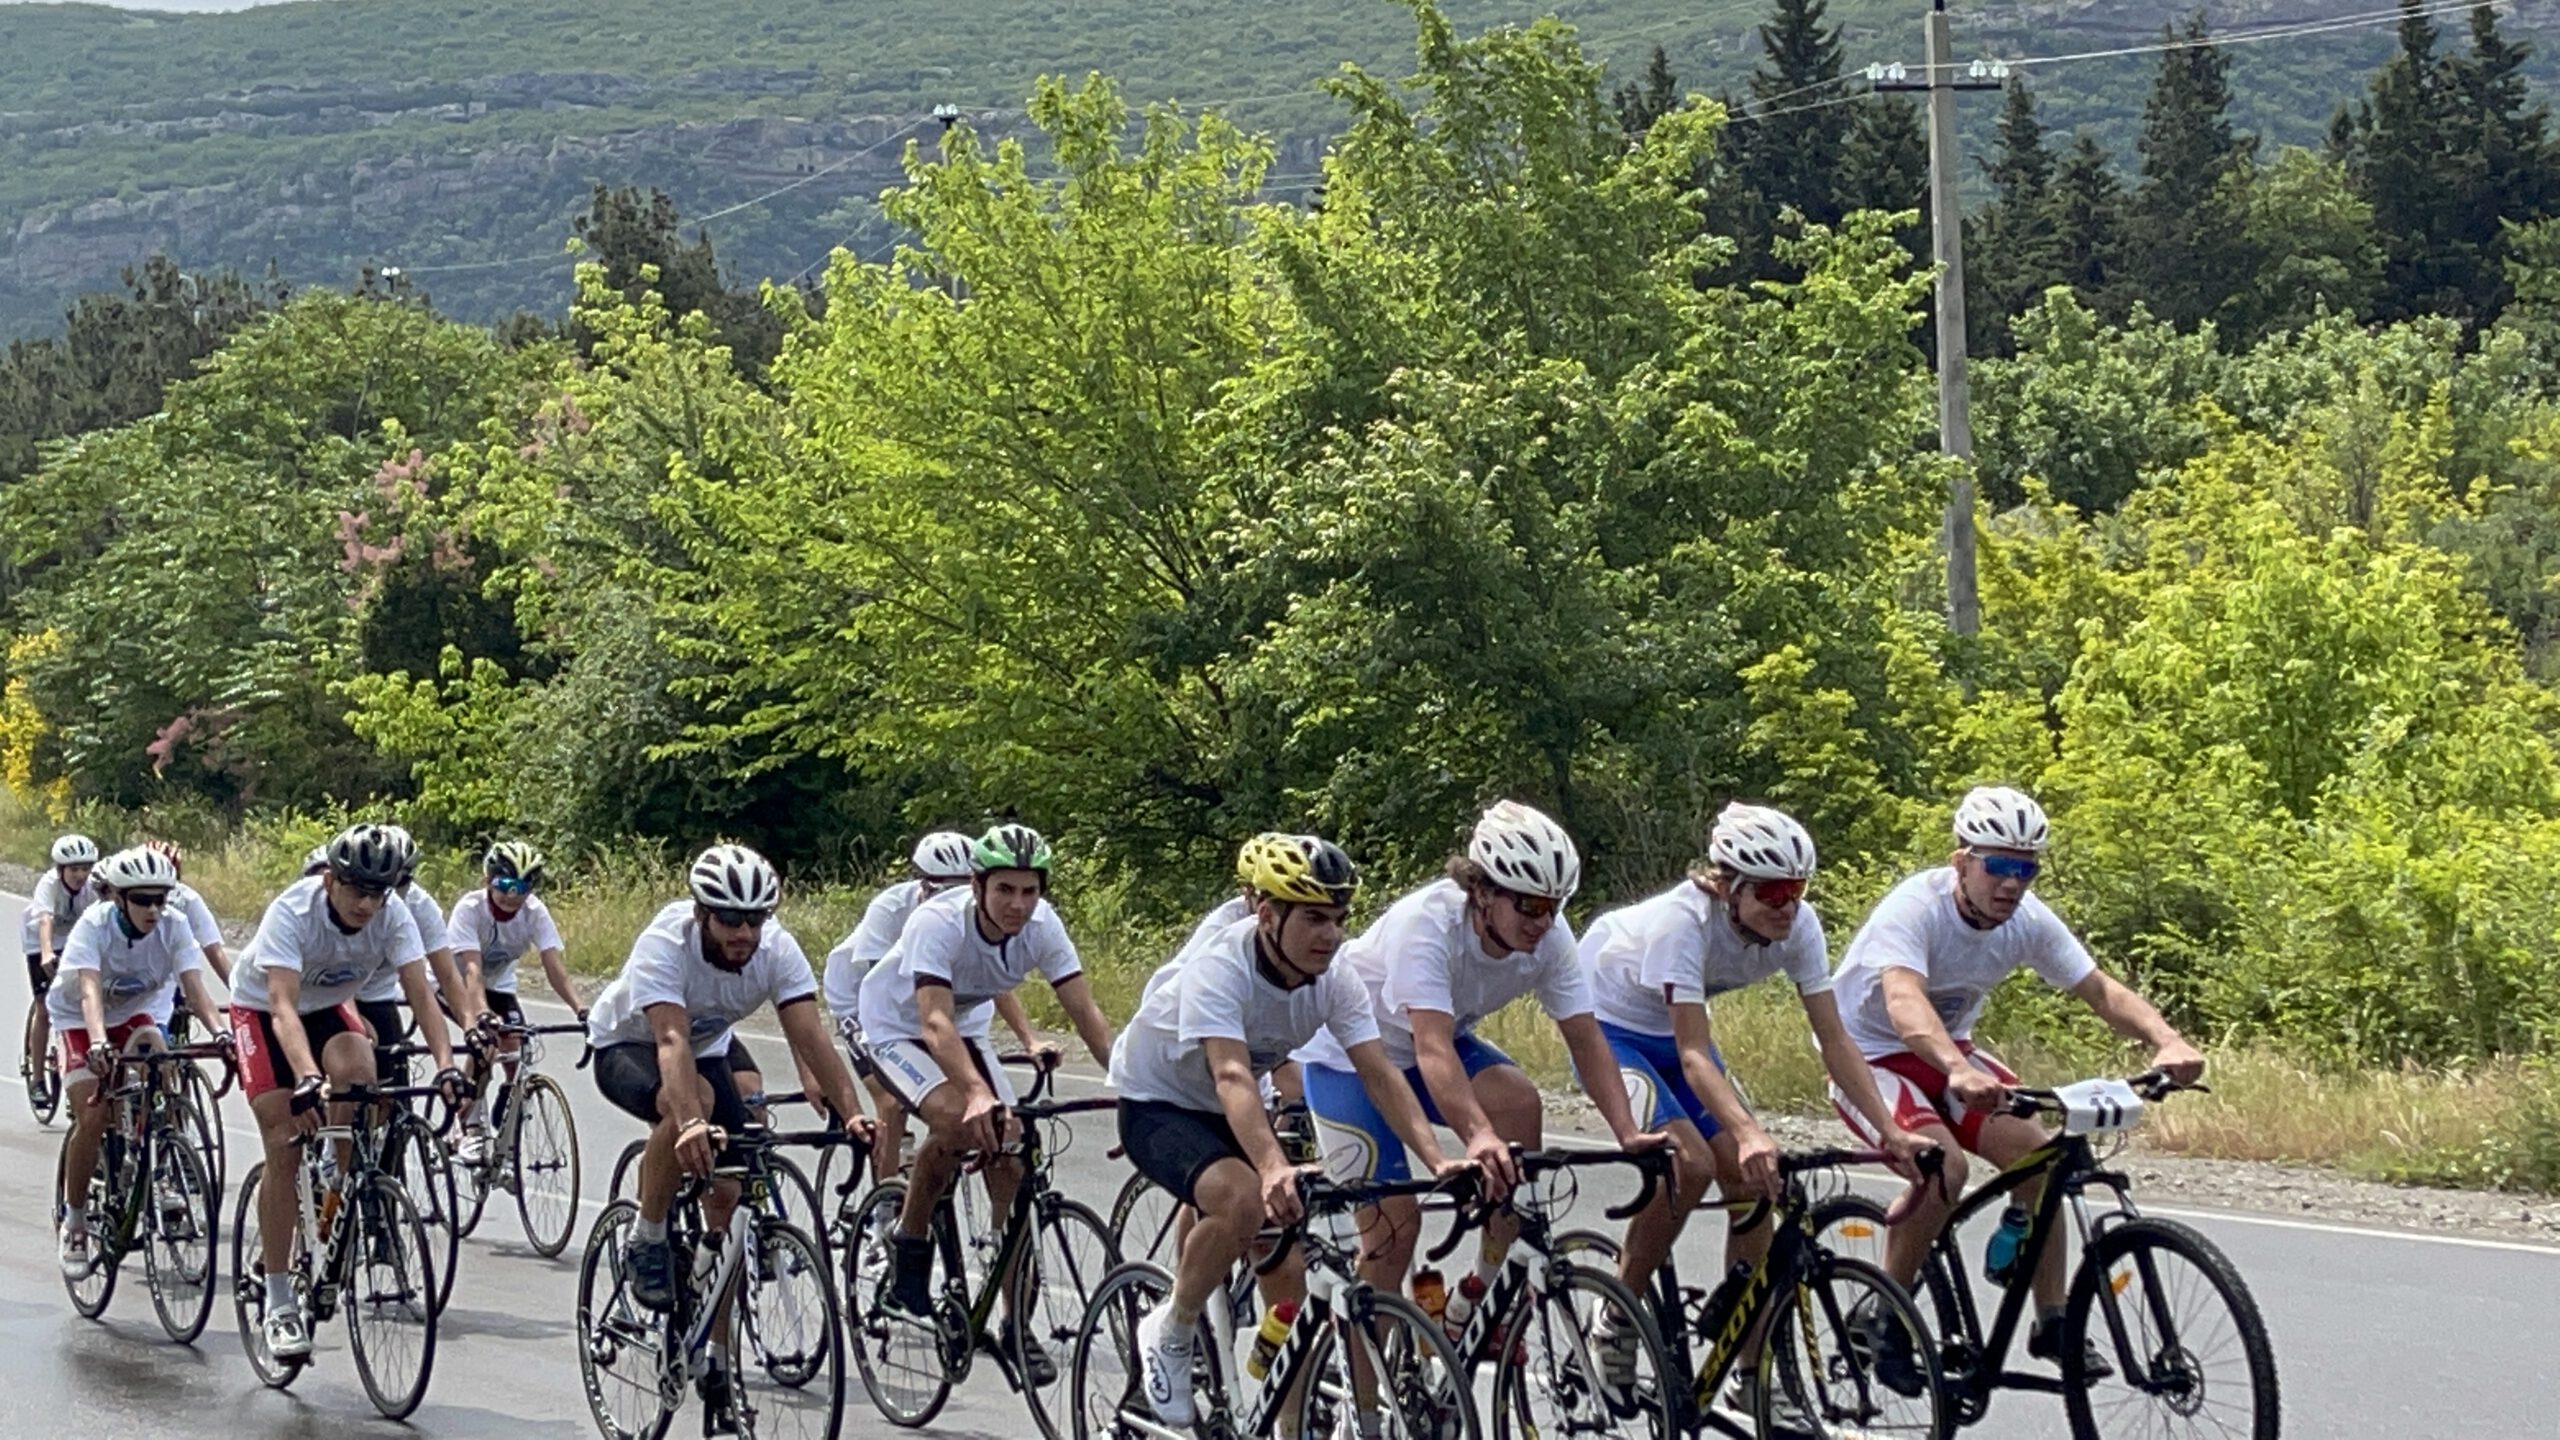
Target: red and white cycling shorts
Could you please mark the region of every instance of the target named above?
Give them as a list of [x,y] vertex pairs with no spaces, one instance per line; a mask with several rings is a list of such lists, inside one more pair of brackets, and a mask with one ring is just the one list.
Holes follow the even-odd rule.
[[[60,1073],[68,1081],[86,1081],[86,1061],[92,1047],[91,1038],[85,1025],[57,1030],[54,1036],[56,1055]],[[146,1029],[157,1029],[157,1022],[147,1014],[109,1027],[108,1040],[110,1051],[122,1052],[134,1034]]]
[[[1869,1070],[1882,1099],[1894,1116],[1897,1125],[1907,1131],[1925,1125],[1946,1126],[1965,1149],[1978,1153],[1981,1128],[1992,1112],[1958,1108],[1947,1096],[1947,1076],[1919,1055],[1905,1051],[1868,1059]],[[1972,1065],[2006,1085],[2017,1086],[2019,1078],[1988,1051],[1978,1049],[1970,1040],[1954,1042]],[[1863,1143],[1872,1146],[1881,1142],[1872,1125],[1850,1105],[1835,1082],[1830,1089],[1836,1112]]]
[[[291,1089],[297,1081],[276,1039],[271,1014],[234,1004],[230,1016],[241,1092],[251,1099],[277,1089]],[[368,1034],[352,1002],[300,1015],[310,1052],[316,1064],[330,1040],[343,1033]]]

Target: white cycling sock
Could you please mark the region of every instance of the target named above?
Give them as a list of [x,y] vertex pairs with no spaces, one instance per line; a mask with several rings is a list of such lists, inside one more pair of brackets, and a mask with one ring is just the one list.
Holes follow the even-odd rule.
[[268,1274],[265,1278],[267,1307],[271,1310],[287,1308],[293,1306],[294,1298],[289,1275]]
[[643,1217],[635,1216],[632,1226],[634,1239],[642,1243],[664,1243],[667,1237],[667,1226],[665,1220],[651,1221]]

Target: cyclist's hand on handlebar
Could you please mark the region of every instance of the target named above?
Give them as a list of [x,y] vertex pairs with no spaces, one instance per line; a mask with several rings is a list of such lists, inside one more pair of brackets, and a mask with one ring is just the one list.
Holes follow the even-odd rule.
[[1002,1134],[1003,1108],[993,1094],[981,1088],[967,1103],[960,1121],[960,1137],[962,1148],[990,1154],[998,1148]]
[[1885,1153],[1887,1167],[1904,1180],[1918,1181],[1921,1177],[1920,1162],[1923,1155],[1938,1148],[1936,1141],[1926,1136],[1897,1127],[1883,1133],[1878,1146]]
[[1780,1168],[1778,1147],[1768,1133],[1756,1124],[1750,1124],[1736,1131],[1737,1159],[1741,1189],[1745,1194],[1774,1201],[1780,1197]]
[[1063,1062],[1064,1051],[1060,1045],[1047,1042],[1039,1042],[1029,1047],[1029,1053],[1035,1062],[1038,1071],[1045,1073],[1056,1070]]
[[1947,1093],[1967,1110],[1992,1111],[2002,1106],[2008,1098],[2008,1086],[1968,1061],[1948,1074]]
[[1500,1203],[1520,1181],[1518,1162],[1509,1143],[1488,1130],[1467,1144],[1467,1159],[1482,1173],[1487,1201]]
[[710,1175],[715,1155],[714,1136],[718,1133],[708,1120],[697,1119],[680,1127],[675,1140],[675,1156],[680,1172],[688,1176],[700,1177]]
[[1620,1142],[1620,1148],[1632,1154],[1637,1154],[1652,1150],[1674,1148],[1669,1134],[1662,1131],[1644,1131],[1624,1138]]
[[1295,1166],[1283,1161],[1259,1174],[1266,1224],[1275,1227],[1286,1227],[1300,1220],[1305,1209],[1300,1189],[1301,1179],[1322,1174],[1321,1168],[1316,1166]]
[[434,1083],[442,1093],[442,1097],[448,1105],[459,1107],[468,1097],[471,1088],[469,1082],[459,1069],[449,1065],[436,1075]]
[[304,1136],[316,1133],[321,1123],[321,1111],[329,1096],[329,1088],[326,1078],[320,1074],[303,1077],[295,1086],[290,1111],[295,1129]]
[[117,1059],[116,1053],[111,1046],[93,1043],[85,1055],[84,1065],[94,1076],[103,1079],[111,1074]]
[[2157,1048],[2153,1058],[2153,1066],[2165,1072],[2173,1083],[2180,1086],[2191,1085],[2200,1078],[2205,1067],[2205,1060],[2200,1051],[2182,1037],[2174,1037],[2170,1042]]

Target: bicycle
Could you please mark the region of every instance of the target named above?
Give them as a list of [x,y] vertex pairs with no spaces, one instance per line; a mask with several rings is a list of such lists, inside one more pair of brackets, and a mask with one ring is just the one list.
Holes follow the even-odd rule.
[[[2061,1122],[2053,1140],[1983,1184],[1958,1206],[1929,1249],[1918,1288],[1930,1307],[1952,1420],[1959,1427],[1979,1423],[1999,1389],[2061,1394],[2074,1440],[2114,1433],[2154,1434],[2153,1426],[2272,1440],[2280,1431],[2281,1405],[2271,1341],[2253,1298],[2232,1263],[2208,1238],[2187,1225],[2138,1213],[2126,1174],[2105,1168],[2094,1142],[2131,1135],[2147,1105],[2202,1085],[2179,1085],[2155,1069],[2124,1080],[2092,1080],[2056,1089],[2014,1089],[2002,1113]],[[1987,1335],[1968,1283],[1958,1237],[1964,1225],[2039,1176],[2046,1181]],[[2062,1242],[2058,1223],[2067,1205],[2083,1252],[2070,1280],[2058,1344],[2060,1377],[2008,1370],[2007,1358],[2032,1295],[2031,1280],[2047,1247]],[[1826,1204],[1820,1218],[1834,1229],[1888,1224],[1880,1207],[1861,1196],[1842,1196]],[[2086,1196],[2092,1187],[2113,1192],[2115,1208],[2092,1216]],[[2199,1306],[2212,1300],[2227,1312],[2223,1326],[2199,1325]],[[2220,1335],[2237,1353],[2213,1362],[2198,1347]],[[2093,1339],[2113,1374],[2088,1374],[2084,1365]],[[2130,1407],[2141,1413],[2121,1429],[2100,1423]],[[2194,1273],[2197,1282],[2183,1287],[2166,1278],[2173,1265]],[[2248,1393],[2235,1405],[2225,1392],[2242,1382]]]
[[[205,1073],[202,1066],[192,1064],[179,1071],[179,1081],[193,1102],[189,1115],[194,1141],[206,1168],[217,1200],[223,1195],[227,1177],[227,1135],[220,1121],[219,1100],[231,1090],[234,1080],[227,1070],[219,1088]],[[187,1011],[181,1005],[168,1028],[168,1040],[174,1048],[191,1048]],[[228,1006],[217,1006],[218,1013],[228,1014]]]
[[[875,1405],[893,1425],[919,1428],[937,1416],[981,1349],[994,1357],[1008,1384],[1022,1394],[1046,1440],[1064,1440],[1057,1385],[1063,1373],[1049,1349],[1072,1341],[1093,1288],[1120,1259],[1115,1242],[1095,1212],[1054,1189],[1049,1167],[1066,1142],[1050,1147],[1045,1129],[1078,1114],[1117,1110],[1116,1098],[1046,1101],[1055,1062],[1008,1055],[1002,1063],[1031,1066],[1037,1072],[1028,1098],[1012,1106],[1022,1137],[1009,1151],[1021,1160],[1022,1177],[999,1227],[993,1256],[980,1266],[965,1239],[955,1194],[970,1188],[967,1173],[957,1174],[934,1208],[930,1229],[936,1273],[934,1324],[929,1328],[886,1314],[885,1295],[893,1280],[892,1245],[909,1185],[903,1177],[883,1178],[841,1219],[838,1252],[842,1258],[846,1312],[857,1364]],[[987,1326],[1001,1297],[1011,1322],[1001,1340],[988,1335]]]
[[[1743,1226],[1774,1224],[1768,1256],[1756,1266],[1736,1263],[1712,1291],[1682,1284],[1669,1256],[1644,1292],[1674,1412],[1675,1431],[1770,1439],[1775,1436],[1908,1436],[1915,1440],[1943,1440],[1950,1432],[1937,1361],[1918,1310],[1905,1290],[1874,1263],[1834,1252],[1822,1243],[1806,1177],[1841,1167],[1883,1162],[1879,1151],[1826,1149],[1780,1155],[1778,1200],[1727,1200],[1705,1208],[1744,1212]],[[1719,1407],[1718,1397],[1755,1345],[1748,1427]],[[1616,1248],[1586,1231],[1556,1241],[1565,1254],[1614,1254]],[[1908,1374],[1878,1360],[1877,1336],[1912,1362]],[[1934,1152],[1921,1162],[1925,1174],[1936,1173]],[[1692,1376],[1685,1386],[1667,1378]]]
[[30,1106],[40,1126],[49,1127],[59,1112],[63,1087],[54,1046],[38,1042],[38,1022],[47,1003],[45,995],[39,993],[30,1004],[23,1030],[21,1074],[26,1083]]
[[[840,1428],[844,1394],[843,1333],[830,1273],[813,1237],[775,1215],[763,1198],[774,1189],[778,1146],[859,1144],[855,1136],[827,1131],[779,1134],[752,1125],[734,1136],[712,1135],[722,1152],[711,1178],[738,1181],[743,1192],[723,1231],[710,1232],[700,1210],[705,1181],[689,1179],[680,1186],[667,1220],[675,1292],[666,1311],[649,1310],[632,1295],[625,1260],[638,1205],[628,1198],[611,1201],[592,1228],[581,1263],[577,1320],[582,1382],[604,1440],[659,1440],[672,1420],[690,1378],[708,1403],[725,1403],[740,1437],[783,1436],[833,1440]],[[710,1348],[716,1342],[728,1356],[754,1360],[731,1369],[727,1396],[712,1394]]]
[[[350,1348],[363,1386],[376,1409],[388,1419],[405,1419],[421,1402],[432,1370],[438,1323],[434,1261],[424,1222],[407,1189],[385,1166],[382,1134],[363,1121],[368,1107],[390,1104],[395,1115],[410,1115],[405,1102],[441,1094],[435,1087],[347,1087],[327,1097],[327,1104],[351,1107],[351,1119],[296,1138],[300,1178],[290,1282],[315,1333],[344,1304]],[[266,1288],[258,1201],[266,1167],[263,1160],[249,1170],[236,1204],[232,1241],[235,1317],[254,1373],[270,1388],[287,1389],[311,1361],[311,1357],[278,1358],[265,1347]],[[453,1120],[450,1104],[437,1132]]]
[[[95,1254],[88,1274],[64,1280],[74,1307],[85,1318],[98,1319],[111,1299],[123,1259],[139,1249],[157,1317],[172,1341],[191,1345],[206,1325],[214,1297],[219,1198],[192,1141],[184,1110],[193,1103],[188,1093],[161,1079],[162,1071],[177,1066],[193,1072],[196,1059],[229,1059],[225,1047],[206,1045],[159,1051],[139,1051],[121,1057],[106,1099],[116,1110],[103,1136],[84,1205]],[[57,1228],[65,1217],[60,1199],[70,1142],[67,1136],[57,1164],[54,1207]]]
[[[458,1166],[446,1137],[460,1115],[449,1115],[442,1126],[431,1126],[407,1104],[387,1106],[380,1149],[386,1171],[408,1188],[438,1255],[433,1305],[440,1315],[448,1303],[458,1274],[461,1239],[466,1229],[460,1222],[461,1204]],[[394,1074],[405,1075],[409,1058],[432,1054],[423,1043],[407,1041],[376,1046],[377,1063],[395,1066]],[[412,1095],[426,1092],[400,1087],[399,1092]]]
[[[1445,1188],[1439,1179],[1337,1183],[1310,1172],[1299,1179],[1303,1218],[1278,1233],[1257,1270],[1267,1273],[1296,1249],[1304,1253],[1306,1294],[1270,1360],[1267,1373],[1251,1393],[1235,1366],[1235,1329],[1227,1306],[1205,1306],[1193,1347],[1197,1424],[1191,1429],[1203,1440],[1306,1440],[1349,1432],[1357,1412],[1382,1409],[1376,1440],[1480,1440],[1480,1422],[1468,1374],[1442,1325],[1401,1294],[1376,1290],[1359,1277],[1356,1207],[1399,1196],[1423,1196]],[[1096,1288],[1079,1325],[1073,1352],[1072,1393],[1079,1396],[1073,1440],[1187,1440],[1189,1433],[1158,1421],[1147,1398],[1135,1339],[1140,1318],[1169,1299],[1173,1279],[1161,1266],[1130,1261],[1113,1270]],[[1282,1433],[1294,1396],[1296,1429]]]
[[[474,1233],[493,1189],[513,1193],[527,1242],[546,1260],[561,1255],[572,1235],[582,1176],[574,1119],[567,1095],[555,1080],[538,1072],[542,1036],[586,1034],[583,1023],[537,1025],[502,1020],[485,1016],[475,1035],[518,1038],[513,1077],[501,1082],[492,1099],[490,1141],[478,1161],[454,1161],[457,1239]],[[578,1068],[586,1066],[592,1050],[582,1053]],[[487,1063],[499,1063],[492,1052]]]
[[[830,1225],[819,1217],[828,1214],[805,1168],[785,1154],[768,1154],[764,1162],[770,1183],[756,1200],[772,1218],[795,1225],[818,1242],[822,1256],[831,1250]],[[609,1183],[608,1200],[637,1200],[638,1163],[648,1144],[645,1137],[628,1142],[618,1155]],[[759,1091],[740,1097],[755,1126],[764,1127],[772,1106],[806,1100],[803,1092],[770,1093]],[[858,1163],[851,1172],[857,1179],[862,1172]],[[832,1157],[835,1147],[830,1145],[826,1153]]]

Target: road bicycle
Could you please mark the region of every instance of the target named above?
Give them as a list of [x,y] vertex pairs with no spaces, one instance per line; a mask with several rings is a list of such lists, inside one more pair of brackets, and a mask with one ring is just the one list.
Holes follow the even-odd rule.
[[[1640,1395],[1657,1385],[1673,1403],[1673,1430],[1681,1435],[1710,1432],[1737,1437],[1903,1437],[1907,1440],[1942,1440],[1951,1430],[1928,1331],[1912,1298],[1875,1263],[1829,1249],[1819,1231],[1821,1212],[1807,1179],[1842,1167],[1882,1163],[1884,1155],[1872,1150],[1821,1149],[1780,1155],[1778,1200],[1733,1199],[1704,1208],[1741,1212],[1743,1228],[1773,1224],[1769,1252],[1757,1266],[1736,1263],[1713,1290],[1682,1284],[1675,1261],[1667,1257],[1644,1293],[1661,1356],[1644,1355],[1640,1336],[1633,1376]],[[1567,1254],[1616,1254],[1616,1245],[1587,1231],[1559,1237],[1556,1248]],[[1739,1395],[1747,1414],[1719,1407],[1729,1379],[1749,1376]],[[1934,1151],[1923,1159],[1923,1173],[1935,1174],[1939,1160]],[[1639,1158],[1658,1165],[1665,1158],[1651,1152]]]
[[43,1016],[47,1000],[44,994],[38,993],[31,1003],[23,1027],[21,1074],[25,1082],[30,1106],[40,1126],[49,1126],[58,1113],[62,1098],[62,1084],[54,1046],[38,1041],[38,1021]]
[[[384,1105],[379,1152],[385,1171],[407,1187],[426,1228],[436,1259],[433,1305],[439,1313],[447,1306],[458,1276],[462,1235],[460,1182],[449,1135],[459,1116],[449,1116],[443,1126],[434,1125],[409,1104]],[[432,1054],[422,1042],[406,1041],[376,1046],[377,1063],[392,1067],[385,1080],[406,1076],[409,1059]],[[439,1092],[401,1088],[398,1092],[415,1096]]]
[[[832,1244],[830,1208],[823,1204],[806,1168],[786,1154],[771,1151],[763,1158],[764,1174],[771,1183],[761,1189],[757,1201],[774,1219],[796,1226],[817,1241],[822,1254],[829,1254]],[[648,1143],[645,1137],[628,1142],[619,1153],[609,1181],[607,1200],[638,1200],[638,1166]],[[769,1129],[767,1118],[775,1107],[805,1101],[804,1093],[756,1091],[740,1096],[754,1126]],[[822,1151],[822,1166],[843,1148],[831,1144]],[[849,1174],[857,1181],[862,1173],[858,1152]]]
[[[438,1325],[434,1253],[424,1221],[409,1189],[386,1167],[386,1125],[366,1123],[371,1107],[389,1106],[394,1117],[411,1114],[406,1102],[442,1096],[438,1088],[348,1086],[328,1094],[327,1103],[351,1116],[297,1139],[299,1182],[289,1281],[314,1334],[343,1307],[351,1353],[368,1398],[385,1418],[405,1419],[422,1401],[432,1370]],[[253,1370],[269,1388],[287,1389],[312,1361],[312,1356],[280,1358],[267,1349],[264,1333],[267,1291],[258,1202],[266,1164],[252,1165],[237,1199],[231,1245],[236,1322]],[[449,1128],[454,1117],[449,1102],[435,1132]]]
[[[554,1079],[538,1072],[543,1037],[586,1033],[583,1023],[542,1025],[508,1021],[486,1015],[473,1034],[474,1048],[483,1050],[483,1065],[501,1064],[489,1040],[512,1036],[519,1041],[512,1075],[498,1083],[491,1100],[491,1126],[485,1147],[476,1160],[453,1159],[458,1237],[475,1232],[491,1192],[502,1190],[513,1194],[527,1242],[545,1259],[562,1254],[573,1232],[580,1190],[580,1162],[573,1113],[566,1093]],[[582,1052],[578,1067],[585,1068],[592,1050]]]
[[[189,1094],[193,1104],[186,1117],[193,1127],[194,1140],[208,1172],[216,1197],[222,1196],[227,1179],[227,1134],[220,1121],[220,1100],[232,1088],[234,1078],[227,1066],[219,1088],[201,1064],[192,1064],[176,1072],[179,1083]],[[176,1010],[167,1029],[168,1043],[175,1048],[189,1048],[193,1045],[190,1014],[182,1003]],[[218,1014],[228,1016],[228,1005],[216,1006]]]
[[[1171,1268],[1178,1217],[1181,1207],[1172,1195],[1142,1173],[1133,1171],[1118,1191],[1108,1213],[1109,1227],[1118,1238],[1124,1259],[1148,1261]],[[1312,1163],[1320,1158],[1310,1111],[1302,1101],[1272,1106],[1269,1111],[1275,1135],[1292,1163]],[[1109,1154],[1114,1161],[1125,1158],[1116,1144]]]
[[1205,1306],[1193,1345],[1196,1424],[1187,1431],[1161,1422],[1147,1397],[1135,1339],[1140,1319],[1169,1300],[1173,1280],[1165,1269],[1149,1262],[1125,1262],[1102,1279],[1077,1327],[1071,1370],[1075,1440],[1310,1440],[1355,1433],[1381,1440],[1479,1440],[1481,1429],[1469,1374],[1441,1323],[1400,1294],[1374,1289],[1358,1273],[1359,1236],[1353,1210],[1388,1198],[1430,1195],[1448,1188],[1440,1179],[1337,1183],[1307,1172],[1298,1183],[1304,1216],[1272,1239],[1270,1253],[1256,1268],[1267,1273],[1296,1252],[1303,1255],[1306,1293],[1258,1383],[1236,1365],[1236,1330],[1227,1305]]
[[[778,1147],[857,1145],[856,1136],[825,1131],[779,1134],[752,1125],[734,1135],[711,1134],[720,1154],[710,1180],[736,1182],[741,1193],[723,1228],[709,1227],[701,1204],[706,1181],[688,1178],[679,1188],[667,1224],[674,1292],[667,1310],[647,1308],[631,1291],[627,1255],[638,1205],[624,1198],[609,1203],[591,1231],[580,1267],[577,1322],[581,1374],[593,1417],[606,1440],[656,1440],[665,1433],[690,1381],[706,1404],[705,1432],[802,1440],[833,1440],[841,1424],[844,1393],[843,1328],[828,1266],[812,1235],[776,1215],[769,1199],[778,1184],[774,1163]],[[715,1369],[711,1349],[716,1345],[733,1364]]]
[[[158,1051],[139,1051],[121,1057],[106,1099],[115,1109],[104,1134],[84,1205],[94,1261],[85,1275],[64,1280],[75,1310],[94,1320],[107,1309],[124,1259],[139,1250],[156,1315],[171,1340],[190,1345],[203,1330],[213,1305],[220,1197],[204,1167],[186,1111],[194,1104],[190,1093],[162,1077],[172,1071],[193,1072],[196,1060],[225,1061],[227,1082],[229,1051],[221,1046],[205,1045]],[[54,1195],[60,1197],[70,1142],[67,1136],[57,1166]],[[59,1197],[54,1206],[57,1229],[65,1217]]]
[[[979,1263],[959,1215],[957,1193],[973,1188],[970,1175],[957,1172],[934,1208],[928,1233],[932,1242],[934,1311],[930,1326],[891,1314],[885,1300],[893,1279],[892,1244],[909,1186],[904,1177],[883,1178],[846,1215],[836,1247],[843,1266],[846,1310],[858,1368],[882,1417],[903,1428],[926,1425],[940,1412],[981,1351],[993,1357],[1009,1385],[1021,1392],[1044,1437],[1061,1440],[1067,1430],[1056,1350],[1072,1342],[1093,1288],[1120,1259],[1114,1239],[1095,1212],[1055,1190],[1051,1165],[1071,1141],[1067,1121],[1074,1115],[1116,1110],[1117,1100],[1105,1097],[1066,1101],[1046,1100],[1055,1060],[1008,1056],[1004,1063],[1030,1066],[1036,1073],[1029,1097],[1012,1106],[1021,1137],[1006,1153],[1018,1159],[1022,1176],[1001,1223],[984,1231],[995,1239],[993,1255]],[[1000,1300],[1009,1318],[1000,1338],[987,1329]]]
[[[2265,1323],[2244,1280],[2221,1249],[2189,1225],[2139,1214],[2125,1173],[2107,1168],[2096,1144],[2130,1137],[2147,1107],[2180,1090],[2200,1090],[2155,1070],[2123,1080],[2097,1079],[2055,1089],[2013,1089],[2002,1113],[2059,1122],[2053,1140],[1989,1179],[1957,1207],[1930,1247],[1916,1293],[1927,1304],[1954,1426],[1978,1424],[2001,1389],[2061,1395],[2073,1436],[2189,1434],[2274,1440],[2282,1420],[2277,1370]],[[1987,1332],[1969,1284],[1958,1237],[1966,1223],[2038,1179],[2044,1182],[2013,1268]],[[2061,1221],[2067,1208],[2082,1254],[2071,1275],[2058,1343],[2060,1374],[2011,1370],[2007,1360],[2032,1300],[2032,1278],[2047,1247],[2068,1243]],[[1888,1223],[1881,1207],[1865,1196],[1845,1195],[1825,1203],[1816,1223],[1846,1244],[1873,1243]],[[2113,1196],[2109,1208],[2091,1206],[2093,1189]],[[2086,1369],[2093,1345],[2101,1372]]]

